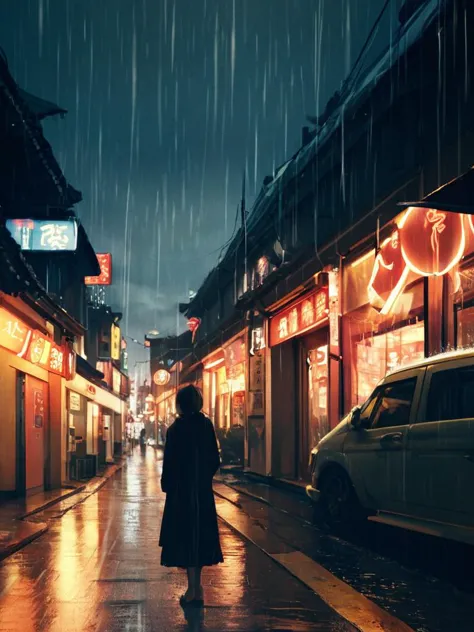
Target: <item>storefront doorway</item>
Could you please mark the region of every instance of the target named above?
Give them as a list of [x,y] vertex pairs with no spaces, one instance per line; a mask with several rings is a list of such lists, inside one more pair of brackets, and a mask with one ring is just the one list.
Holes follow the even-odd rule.
[[325,328],[303,338],[299,342],[299,365],[298,369],[299,379],[298,389],[300,394],[301,410],[298,416],[298,431],[299,439],[297,443],[298,449],[298,479],[308,480],[310,476],[308,464],[311,450],[329,431],[328,396],[328,332]]
[[48,384],[34,377],[18,372],[16,386],[17,432],[17,475],[16,492],[18,496],[31,495],[43,491],[45,487],[45,473],[48,451],[45,441],[47,420]]

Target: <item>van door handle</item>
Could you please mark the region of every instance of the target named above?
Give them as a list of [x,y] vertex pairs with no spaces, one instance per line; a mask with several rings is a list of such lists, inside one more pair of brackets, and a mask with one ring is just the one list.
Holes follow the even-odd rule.
[[385,444],[396,444],[401,443],[403,437],[402,433],[398,432],[394,432],[396,433],[389,433],[384,435],[380,438],[380,442],[382,445]]

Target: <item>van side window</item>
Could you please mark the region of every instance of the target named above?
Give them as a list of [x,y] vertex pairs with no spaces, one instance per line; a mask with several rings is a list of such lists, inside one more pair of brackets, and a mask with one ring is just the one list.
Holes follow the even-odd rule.
[[362,427],[368,427],[370,418],[372,414],[380,392],[380,388],[377,388],[372,394],[362,407],[360,415],[360,420]]
[[410,416],[411,408],[415,391],[417,378],[415,377],[408,379],[389,383],[382,387],[372,419],[371,428],[384,428],[388,427],[408,425],[410,421]]
[[474,419],[474,367],[470,366],[463,368],[450,369],[443,371],[432,373],[428,397],[426,421],[433,421],[467,419]]

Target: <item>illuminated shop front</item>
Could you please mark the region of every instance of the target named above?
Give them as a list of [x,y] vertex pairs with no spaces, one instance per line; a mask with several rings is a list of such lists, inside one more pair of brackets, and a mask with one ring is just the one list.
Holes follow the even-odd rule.
[[241,334],[223,347],[203,360],[203,387],[204,409],[215,424],[216,429],[228,430],[235,426],[245,426],[246,418],[246,384],[247,374],[246,339],[245,334]]
[[235,463],[244,464],[244,450],[245,428],[247,421],[247,333],[246,331],[233,338],[225,345],[206,357],[202,362],[203,375],[202,384],[204,406],[203,410],[213,421],[221,447],[221,455],[224,463]]
[[319,287],[304,295],[271,317],[269,325],[269,341],[271,349],[272,449],[272,469],[279,476],[306,480],[309,476],[308,458],[311,448],[330,430],[329,415],[329,300],[327,287]]
[[428,208],[408,207],[386,230],[389,234],[381,243],[377,251],[373,249],[353,259],[348,257],[344,264],[343,281],[344,287],[343,334],[344,364],[344,407],[346,411],[354,405],[363,403],[386,372],[421,359],[427,355],[449,348],[471,346],[474,342],[474,230],[471,216]]
[[[52,468],[56,466],[56,454],[52,453],[53,442],[61,432],[60,422],[61,378],[70,376],[74,368],[74,354],[68,346],[56,344],[50,336],[39,329],[41,320],[31,314],[20,315],[13,300],[11,305],[5,300],[0,309],[0,396],[2,403],[2,423],[0,427],[0,492],[21,495],[33,494],[51,486]],[[38,328],[33,326],[34,318]]]
[[67,477],[72,478],[89,478],[95,475],[99,466],[113,461],[114,444],[122,441],[122,436],[126,412],[126,404],[118,395],[92,382],[78,372],[73,378],[65,383],[67,396],[66,445],[65,452]]

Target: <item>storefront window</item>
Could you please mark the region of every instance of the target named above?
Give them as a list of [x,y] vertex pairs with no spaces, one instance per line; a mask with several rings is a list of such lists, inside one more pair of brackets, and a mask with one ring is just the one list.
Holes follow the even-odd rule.
[[457,311],[457,344],[458,348],[474,347],[474,306],[473,306]]
[[356,351],[355,355],[356,361],[356,371],[354,372],[355,384],[353,405],[362,405],[368,398],[379,381],[384,377],[386,373],[398,367],[420,360],[424,357],[424,326],[422,322],[403,327],[387,333],[375,334],[367,337],[355,343]]
[[310,446],[315,446],[329,431],[328,408],[328,345],[324,345],[310,351],[308,355],[309,375],[309,420]]

